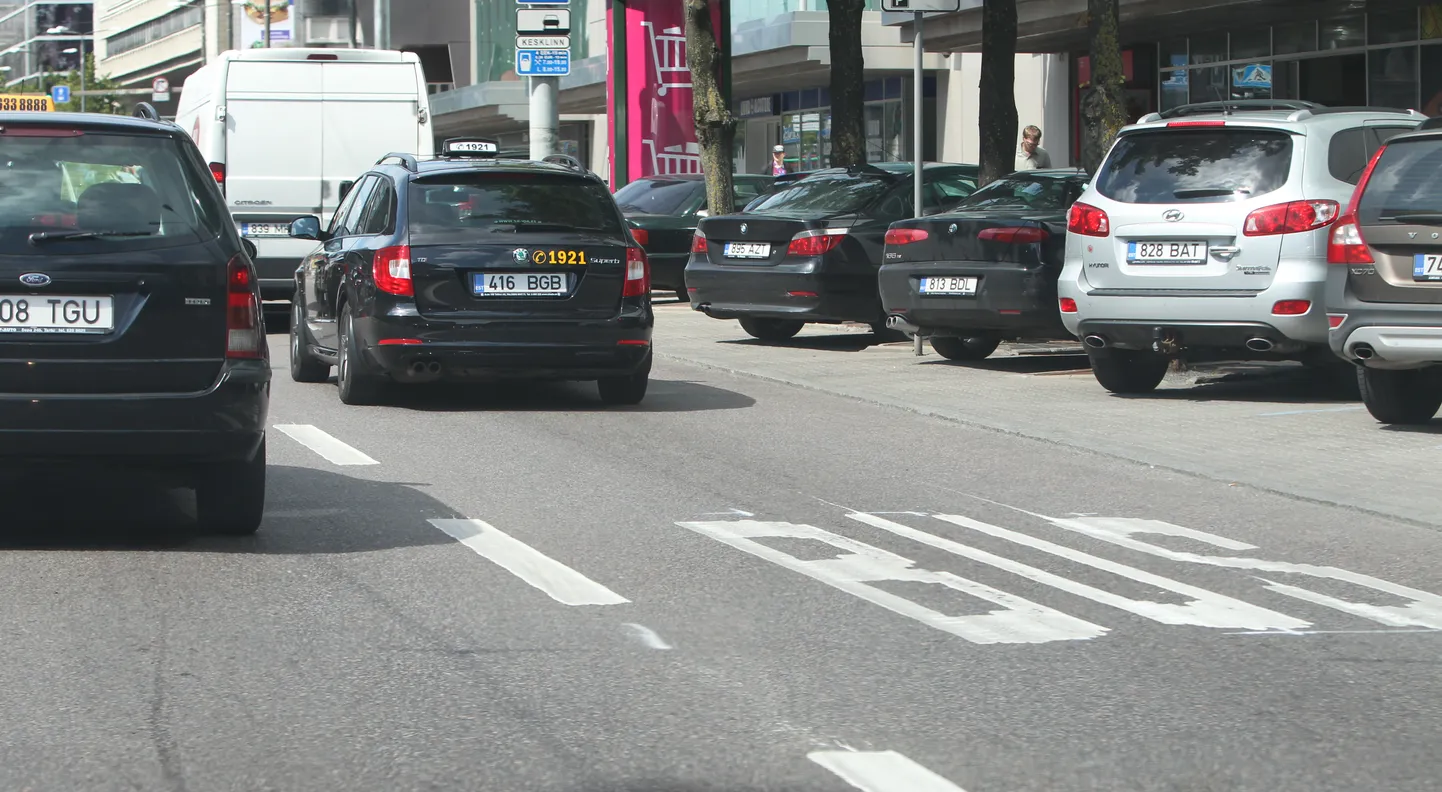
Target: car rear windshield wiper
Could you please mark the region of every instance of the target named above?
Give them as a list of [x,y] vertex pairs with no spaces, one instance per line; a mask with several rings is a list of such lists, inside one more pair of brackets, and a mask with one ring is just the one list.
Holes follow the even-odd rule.
[[557,223],[514,223],[498,222],[491,225],[492,232],[505,232],[514,233],[524,231],[557,232],[565,232],[569,231],[602,233],[612,230],[598,227],[579,226]]
[[1242,195],[1251,195],[1251,190],[1247,189],[1219,188],[1202,188],[1179,190],[1172,193],[1177,199],[1193,198],[1218,197],[1241,194]]
[[29,241],[33,244],[48,241],[70,240],[115,237],[134,237],[153,236],[154,232],[144,231],[64,231],[60,232],[38,232],[30,234]]
[[1442,212],[1416,212],[1404,210],[1382,209],[1379,219],[1429,225],[1442,225]]

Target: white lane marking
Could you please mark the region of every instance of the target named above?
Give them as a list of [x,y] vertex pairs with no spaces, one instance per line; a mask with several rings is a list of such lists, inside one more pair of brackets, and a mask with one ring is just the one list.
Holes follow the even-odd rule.
[[1249,630],[1294,630],[1312,627],[1311,623],[1230,597],[1027,535],[958,515],[937,514],[935,518],[966,528],[1190,598],[1190,602],[1175,604],[1131,599],[1053,574],[1037,568],[879,518],[853,513],[852,518],[952,553],[1014,573],[1031,580],[1165,624]]
[[1260,414],[1256,417],[1270,417],[1287,416],[1320,413],[1329,413],[1355,411],[1363,409],[1363,406],[1347,406],[1343,407],[1323,408],[1281,411]]
[[1227,635],[1266,636],[1299,636],[1322,635],[1345,635],[1349,634],[1372,635],[1401,634],[1411,633],[1434,634],[1442,633],[1442,630],[1426,628],[1395,628],[1391,629],[1326,630],[1270,631],[1247,631],[1226,633]]
[[[1016,644],[1089,639],[1107,634],[1108,629],[985,585],[948,573],[913,568],[913,561],[881,549],[804,524],[747,520],[739,521],[682,522],[678,525],[826,584],[924,624],[978,644]],[[883,581],[934,583],[997,604],[1002,608],[983,615],[949,616],[868,584]],[[847,552],[835,558],[805,561],[757,542],[758,538],[812,539]]]
[[345,443],[313,425],[286,425],[276,424],[274,428],[336,465],[349,466],[379,464],[376,460]]
[[551,558],[483,521],[472,519],[429,519],[430,523],[480,555],[495,563],[556,600],[568,605],[607,605],[629,603],[627,599],[565,565]]
[[312,508],[306,509],[280,510],[276,511],[267,510],[264,514],[268,518],[305,518],[329,516],[344,514],[347,510],[339,508]]
[[865,792],[964,792],[966,791],[896,751],[861,752],[845,751],[815,751],[807,755],[808,759],[833,773],[852,786]]
[[653,630],[643,625],[634,623],[627,623],[622,626],[627,628],[643,643],[652,649],[661,650],[671,650],[673,647],[665,641]]
[[696,516],[736,516],[749,518],[756,516],[752,513],[730,507],[727,511],[721,512],[717,512],[703,513]]

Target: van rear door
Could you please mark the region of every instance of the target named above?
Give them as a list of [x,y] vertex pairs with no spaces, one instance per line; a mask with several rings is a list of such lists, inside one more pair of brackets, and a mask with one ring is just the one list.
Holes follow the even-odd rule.
[[421,103],[425,98],[415,62],[383,63],[337,61],[322,64],[323,120],[318,127],[324,131],[319,162],[325,184],[321,198],[325,216],[333,213],[340,203],[339,184],[355,180],[387,153],[400,152],[415,154],[429,153],[432,147],[422,145],[421,136],[425,133],[429,145],[429,127],[420,123]]

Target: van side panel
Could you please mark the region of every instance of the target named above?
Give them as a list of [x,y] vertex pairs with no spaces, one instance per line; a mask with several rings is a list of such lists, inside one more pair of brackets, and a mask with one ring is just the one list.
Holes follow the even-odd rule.
[[429,127],[420,123],[421,114],[429,109],[425,94],[417,95],[417,65],[411,63],[379,64],[327,63],[323,68],[324,120],[323,168],[324,172],[326,211],[331,213],[339,206],[339,184],[343,181],[354,181],[380,158],[390,152],[418,153],[422,135],[429,139]]

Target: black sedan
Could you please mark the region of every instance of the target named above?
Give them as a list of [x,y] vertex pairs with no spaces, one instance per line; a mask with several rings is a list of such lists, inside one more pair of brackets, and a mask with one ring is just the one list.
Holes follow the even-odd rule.
[[[692,308],[717,319],[738,319],[746,333],[764,341],[783,341],[795,335],[807,323],[861,322],[884,334],[886,317],[877,292],[877,274],[887,229],[893,222],[911,216],[913,203],[913,166],[908,163],[886,163],[881,165],[821,170],[778,191],[739,215],[704,218],[698,227],[686,273]],[[977,167],[968,165],[929,163],[924,167],[924,209],[937,212],[969,196],[976,189]]]
[[[688,300],[684,272],[697,222],[708,214],[704,176],[698,174],[648,176],[629,183],[615,193],[615,200],[624,214],[635,238],[646,250],[652,266],[652,289],[674,292],[681,301]],[[735,206],[742,207],[769,190],[773,177],[765,175],[735,174],[733,178]]]
[[1060,321],[1055,284],[1063,265],[1068,209],[1079,197],[1089,177],[1082,170],[1056,169],[1018,172],[983,187],[947,213],[893,223],[886,235],[885,262],[879,271],[879,291],[889,317],[888,327],[928,338],[935,352],[951,360],[980,360],[991,354],[1002,340],[1072,338]]

